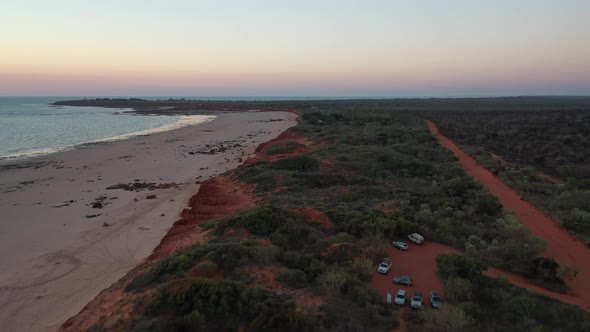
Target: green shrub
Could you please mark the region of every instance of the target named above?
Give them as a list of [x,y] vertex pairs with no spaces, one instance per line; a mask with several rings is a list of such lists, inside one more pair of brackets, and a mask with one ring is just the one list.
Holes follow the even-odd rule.
[[319,169],[320,162],[315,158],[308,155],[301,156],[297,156],[281,159],[270,164],[270,168],[278,170],[301,171],[307,172]]
[[296,288],[302,288],[308,285],[307,275],[303,271],[295,269],[288,269],[286,270],[282,270],[277,273],[277,280],[291,287]]
[[204,261],[196,265],[195,269],[200,272],[206,275],[210,275],[214,274],[218,269],[218,266],[214,263],[210,261]]
[[192,258],[185,254],[180,254],[178,255],[173,256],[167,269],[170,273],[174,273],[178,275],[182,275],[185,272],[192,267]]
[[296,311],[296,307],[292,301],[276,298],[266,289],[259,287],[248,287],[242,284],[227,280],[216,281],[197,278],[174,281],[164,285],[147,305],[143,316],[136,320],[135,327],[141,326],[153,330],[154,326],[166,326],[166,330],[222,330],[243,328],[255,330],[312,331],[317,324],[309,317]]
[[455,254],[445,254],[437,256],[436,260],[438,269],[438,273],[445,279],[457,277],[469,280],[481,276],[481,271],[487,269],[487,267],[484,263],[477,259]]
[[228,227],[243,227],[251,233],[255,235],[264,236],[268,236],[274,232],[291,218],[297,218],[296,214],[284,210],[275,206],[269,205],[264,205],[251,210],[245,211],[234,215],[225,219],[217,225],[218,229],[217,233],[220,234]]
[[345,232],[341,232],[331,238],[332,242],[335,243],[341,243],[350,242],[354,241],[354,238],[349,234]]

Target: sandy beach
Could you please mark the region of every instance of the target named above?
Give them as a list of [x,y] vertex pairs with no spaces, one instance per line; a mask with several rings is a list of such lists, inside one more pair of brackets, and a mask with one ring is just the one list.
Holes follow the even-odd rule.
[[237,112],[218,114],[216,119],[207,123],[111,143],[93,145],[36,159],[27,167],[0,167],[0,331],[55,331],[66,320],[78,312],[103,289],[109,286],[150,255],[187,204],[189,198],[197,192],[200,182],[236,167],[252,155],[258,145],[271,139],[295,124],[296,114],[284,112]]

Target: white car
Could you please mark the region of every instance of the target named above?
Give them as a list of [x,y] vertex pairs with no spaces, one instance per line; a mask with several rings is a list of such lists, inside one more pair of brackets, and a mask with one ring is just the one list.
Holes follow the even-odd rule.
[[384,258],[382,262],[379,265],[378,270],[377,268],[378,273],[385,274],[387,274],[391,268],[392,263],[391,263],[390,259],[386,258]]
[[420,309],[422,306],[423,301],[421,292],[417,291],[414,291],[411,299],[410,306],[413,309]]
[[394,303],[401,306],[405,305],[406,299],[406,291],[403,289],[399,289],[401,290],[398,290],[397,294],[394,300]]

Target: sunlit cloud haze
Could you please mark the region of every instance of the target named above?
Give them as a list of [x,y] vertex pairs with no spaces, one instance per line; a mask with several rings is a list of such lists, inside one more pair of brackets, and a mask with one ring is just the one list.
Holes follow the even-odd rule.
[[590,89],[590,0],[489,0],[415,0],[409,1],[347,0],[250,1],[209,0],[198,1],[168,0],[87,0],[1,0],[0,10],[0,95],[191,95],[195,96],[244,95],[273,96],[448,96],[566,94],[589,95]]

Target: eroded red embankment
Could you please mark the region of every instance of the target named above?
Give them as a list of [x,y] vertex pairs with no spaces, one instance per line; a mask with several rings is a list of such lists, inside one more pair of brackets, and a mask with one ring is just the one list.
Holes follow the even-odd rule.
[[498,198],[505,208],[514,212],[517,218],[535,234],[546,241],[548,250],[543,254],[554,259],[561,265],[576,267],[579,271],[578,275],[572,280],[567,280],[568,294],[561,296],[551,296],[569,303],[573,303],[586,309],[590,309],[590,250],[581,242],[573,237],[554,220],[531,204],[525,201],[515,192],[490,172],[479,164],[450,140],[439,132],[438,127],[433,122],[425,120],[431,132],[439,138],[441,144],[452,151],[468,174],[474,177],[494,195]]
[[[310,151],[311,150],[310,146],[313,145],[313,142],[293,131],[288,129],[274,139],[268,142],[262,143],[255,150],[256,156],[245,161],[246,165],[262,160],[266,160],[271,162],[288,157],[298,156]],[[284,144],[294,142],[301,144],[290,151],[286,153],[278,154],[269,154],[265,151],[270,147]]]
[[[207,220],[217,219],[229,216],[238,211],[254,208],[258,200],[255,194],[255,187],[224,176],[218,176],[202,183],[197,194],[191,197],[188,208],[182,211],[180,220],[176,221],[149,258],[149,260],[158,259],[171,253],[178,248],[190,245],[199,240],[203,240],[208,236],[208,232],[202,230],[200,223]],[[246,160],[245,165],[249,164],[262,159],[272,161],[292,156],[300,155],[310,150],[311,141],[288,129],[275,138],[258,146],[255,150],[256,154],[253,158]],[[265,150],[269,147],[287,143],[296,142],[302,145],[284,154],[268,155]]]
[[203,231],[200,224],[203,221],[227,217],[240,210],[250,209],[256,206],[256,198],[253,187],[246,184],[235,181],[225,176],[219,176],[210,179],[202,183],[197,194],[191,197],[188,208],[182,211],[180,220],[176,221],[149,258],[149,260],[158,259],[171,253],[178,248],[193,244],[193,243],[206,237],[208,232]]

